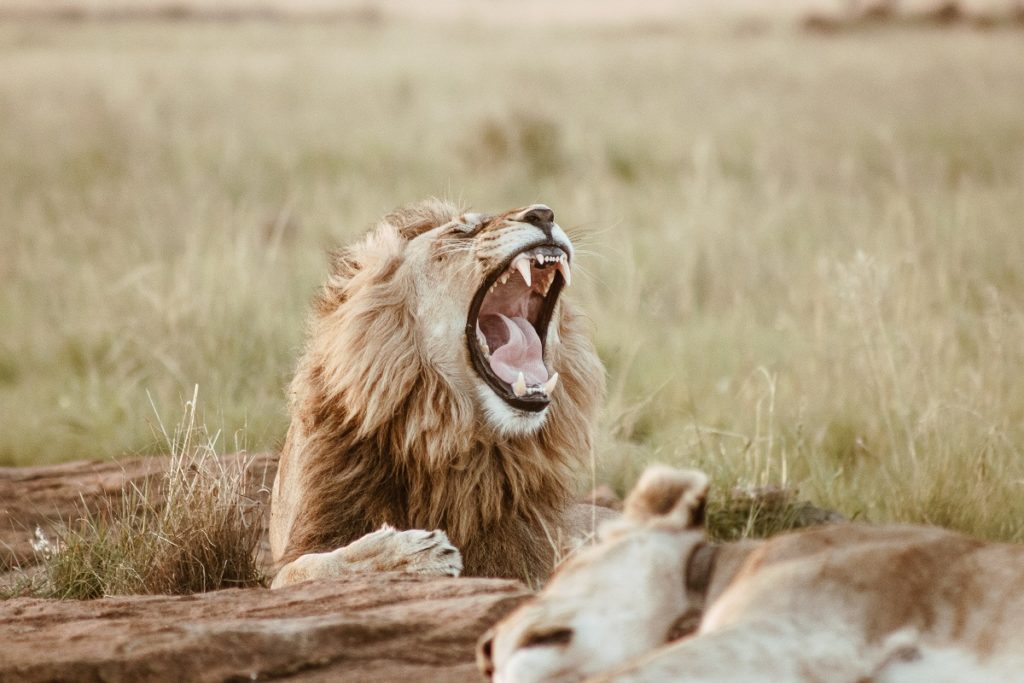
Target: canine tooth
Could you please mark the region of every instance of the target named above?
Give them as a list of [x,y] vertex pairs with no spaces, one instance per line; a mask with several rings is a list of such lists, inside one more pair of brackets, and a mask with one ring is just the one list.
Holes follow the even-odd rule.
[[558,269],[561,273],[565,281],[566,288],[571,285],[571,273],[569,264],[567,259],[558,261]]
[[526,384],[525,380],[524,373],[520,371],[518,377],[516,381],[512,386],[513,392],[516,397],[520,397],[526,394]]
[[558,382],[559,376],[557,372],[552,374],[552,375],[548,380],[543,386],[544,392],[549,395],[552,393]]
[[532,285],[531,274],[531,269],[528,258],[521,258],[516,261],[515,266],[519,272],[528,287]]
[[477,339],[480,346],[485,355],[489,355],[489,347],[487,343],[486,338],[479,326],[478,322],[476,328]]

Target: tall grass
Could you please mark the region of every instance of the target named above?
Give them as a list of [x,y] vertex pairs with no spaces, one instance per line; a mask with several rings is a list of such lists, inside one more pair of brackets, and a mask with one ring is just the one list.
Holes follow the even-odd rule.
[[232,25],[8,24],[0,31],[0,463],[19,464],[162,450],[146,430],[146,389],[164,406],[203,384],[211,423],[229,434],[244,428],[254,449],[278,445],[285,427],[284,392],[301,339],[307,300],[323,274],[323,247],[349,240],[394,205],[441,193],[485,210],[545,200],[582,238],[572,296],[587,310],[613,387],[602,426],[598,475],[623,491],[651,459],[704,467],[722,492],[735,484],[796,486],[805,497],[857,518],[935,522],[996,538],[1024,539],[1024,389],[1016,379],[1024,359],[1024,192],[1024,45],[1016,33],[895,29],[824,37],[768,31],[758,35],[665,28],[498,31],[439,25],[424,33],[403,25],[276,25],[255,22]]
[[41,537],[37,549],[41,556],[43,571],[33,593],[66,599],[86,599],[119,594],[186,594],[226,588],[261,585],[264,577],[256,555],[263,530],[261,506],[249,498],[245,481],[245,464],[234,466],[219,459],[215,447],[217,435],[209,435],[196,419],[198,387],[173,434],[160,427],[170,454],[169,467],[160,480],[127,485],[123,492],[98,511],[86,511],[63,527],[54,541]]

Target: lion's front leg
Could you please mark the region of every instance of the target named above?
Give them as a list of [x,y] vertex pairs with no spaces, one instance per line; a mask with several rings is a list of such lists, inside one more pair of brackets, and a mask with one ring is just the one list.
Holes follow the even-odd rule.
[[379,529],[362,537],[343,547],[330,552],[305,554],[282,567],[272,582],[271,589],[315,579],[338,577],[355,572],[384,572],[391,571],[443,576],[458,576],[463,568],[462,556],[443,531],[408,530],[400,532],[387,524]]

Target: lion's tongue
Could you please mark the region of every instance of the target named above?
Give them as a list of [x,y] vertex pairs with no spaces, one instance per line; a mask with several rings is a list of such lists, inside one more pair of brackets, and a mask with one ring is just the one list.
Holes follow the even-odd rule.
[[519,373],[523,373],[527,385],[539,385],[547,381],[548,373],[543,362],[543,353],[540,339],[532,325],[525,318],[517,317],[510,319],[504,315],[498,314],[507,327],[509,338],[504,345],[491,351],[490,364],[492,369],[498,377],[511,385],[517,381]]

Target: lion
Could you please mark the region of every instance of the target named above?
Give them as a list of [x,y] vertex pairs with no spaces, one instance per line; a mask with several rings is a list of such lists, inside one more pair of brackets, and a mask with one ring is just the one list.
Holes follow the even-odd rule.
[[333,255],[330,275],[315,304],[306,347],[289,390],[291,420],[272,491],[270,529],[272,556],[280,568],[272,586],[363,570],[517,578],[535,584],[547,578],[563,541],[582,536],[589,521],[608,517],[605,511],[573,504],[579,469],[591,457],[598,411],[604,397],[604,371],[580,313],[560,295],[571,283],[575,249],[549,207],[539,204],[491,215],[466,212],[436,199],[387,214],[365,238]]
[[840,523],[768,538],[719,544],[709,542],[703,523],[708,479],[703,473],[656,466],[648,468],[627,500],[623,518],[602,525],[599,544],[583,549],[558,569],[539,596],[514,611],[480,639],[477,657],[481,670],[496,683],[565,683],[571,681],[771,681],[775,682],[988,681],[1021,680],[1024,646],[1024,546],[986,542],[936,527]]

